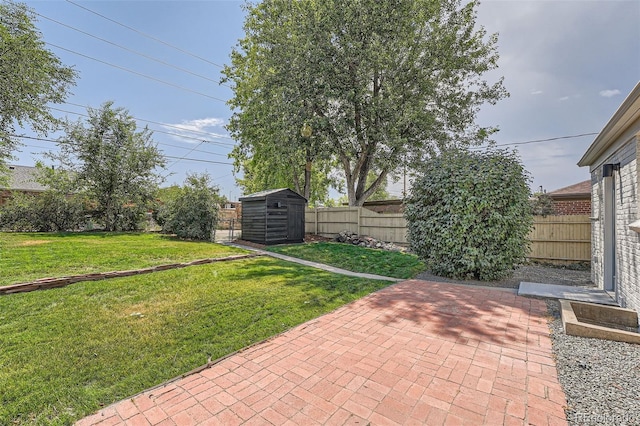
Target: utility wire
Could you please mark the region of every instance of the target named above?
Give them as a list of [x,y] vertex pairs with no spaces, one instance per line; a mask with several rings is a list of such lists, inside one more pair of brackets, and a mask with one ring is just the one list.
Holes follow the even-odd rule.
[[580,138],[578,137],[591,136],[598,135],[598,132],[593,132],[591,133],[585,133],[576,135],[572,135],[556,137],[544,139],[530,140],[529,141],[517,142],[506,143],[470,148],[475,150],[484,149],[492,147],[510,146],[523,145],[553,141],[567,139]]
[[164,158],[183,160],[188,161],[201,162],[214,164],[229,165],[233,165],[233,163],[221,162],[209,160],[196,159],[190,158],[184,158],[172,156],[169,156],[165,155]]
[[49,42],[44,43],[48,45],[65,51],[103,64],[140,76],[178,89],[196,94],[215,100],[225,103],[227,102],[222,99],[200,92],[169,82],[132,70],[127,68],[104,61],[66,48],[57,45]]
[[[57,143],[64,143],[73,145],[77,145],[77,143],[66,141],[62,141],[51,139],[46,138],[34,137],[23,135],[12,134],[11,137],[16,137],[24,139],[34,140],[41,141]],[[214,164],[229,165],[233,165],[233,163],[223,162],[211,160],[206,160],[189,158],[185,158],[177,157],[173,156],[163,155],[165,158],[185,160],[186,161],[194,161]]]
[[173,45],[129,26],[108,17],[104,15],[94,11],[86,7],[80,5],[70,0],[65,0],[69,3],[86,11],[98,16],[102,18],[125,28],[136,33],[159,43],[200,60],[207,63],[220,68],[223,68],[223,66],[219,64],[210,61],[200,56]]
[[[210,78],[196,73],[181,67],[172,64],[129,48],[92,34],[59,21],[48,17],[36,12],[35,14],[40,17],[75,31],[119,48],[134,54],[156,62],[166,66],[192,75],[212,82],[218,84],[220,82]],[[230,86],[223,84],[227,87],[231,87]]]
[[198,147],[203,143],[206,141],[202,141],[198,144],[187,153],[183,156],[176,160],[168,166],[167,167],[168,169],[172,167],[176,164],[182,160],[186,159],[188,155],[194,151]]
[[[235,140],[228,136],[222,135],[218,135],[214,133],[200,131],[194,130],[186,129],[177,125],[173,125],[159,122],[135,117],[132,116],[135,120],[158,125],[165,127],[175,128],[176,129],[192,133],[205,135],[211,137],[218,139],[224,139]],[[65,104],[74,106],[82,108],[86,108],[86,106],[66,101]],[[217,144],[224,144],[230,146],[235,146],[235,144],[226,144],[221,142]],[[77,114],[76,112],[72,114]]]
[[[182,138],[187,139],[193,140],[202,141],[202,138],[198,138],[184,135],[176,133],[159,130],[150,128],[154,133],[158,133],[165,134]],[[50,109],[68,114],[72,114],[88,118],[89,116],[86,114],[70,111],[54,107],[49,107]],[[233,146],[235,145],[223,142],[219,142],[207,140],[204,141],[207,143],[223,147]]]

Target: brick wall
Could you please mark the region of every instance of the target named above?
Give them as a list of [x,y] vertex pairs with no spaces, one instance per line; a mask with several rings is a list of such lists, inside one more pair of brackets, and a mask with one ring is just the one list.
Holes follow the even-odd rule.
[[554,209],[554,215],[582,215],[591,216],[591,199],[589,198],[587,199],[561,200],[552,200],[552,205]]

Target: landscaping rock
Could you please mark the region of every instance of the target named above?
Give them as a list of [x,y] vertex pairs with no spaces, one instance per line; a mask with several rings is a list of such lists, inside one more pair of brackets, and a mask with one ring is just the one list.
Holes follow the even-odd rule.
[[379,249],[390,251],[404,252],[407,249],[389,242],[385,242],[366,236],[361,236],[354,232],[343,230],[336,236],[335,241],[343,243],[346,243],[368,248]]

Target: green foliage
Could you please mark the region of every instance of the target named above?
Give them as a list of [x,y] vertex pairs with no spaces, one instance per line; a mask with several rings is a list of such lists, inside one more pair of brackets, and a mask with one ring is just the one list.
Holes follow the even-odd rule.
[[10,200],[0,208],[0,230],[30,232],[68,231],[80,229],[85,222],[86,207],[85,200],[79,195],[66,195],[54,190],[48,190],[39,194],[26,194],[14,191]]
[[408,224],[408,238],[413,251],[423,259],[428,269],[435,274],[456,278],[490,280],[497,279],[505,276],[524,260],[528,252],[528,235],[533,224],[529,200],[528,175],[516,154],[508,151],[496,150],[485,152],[472,152],[456,150],[441,154],[425,163],[412,187],[411,195],[406,199],[405,214]]
[[[477,2],[457,0],[399,0],[393,1],[353,0],[266,0],[248,5],[244,37],[232,53],[231,64],[223,70],[224,80],[232,84],[234,96],[228,103],[236,110],[227,128],[240,143],[235,157],[237,167],[245,167],[240,161],[249,158],[262,165],[266,173],[274,171],[291,160],[297,168],[327,161],[338,163],[346,181],[346,191],[350,205],[362,205],[388,177],[399,173],[404,165],[417,166],[426,158],[451,146],[464,146],[485,141],[495,129],[475,125],[476,112],[484,102],[493,103],[507,95],[500,81],[492,85],[481,79],[484,73],[497,67],[497,35],[489,35],[475,23]],[[307,125],[312,129],[311,136],[303,137],[300,130]],[[373,169],[377,178],[368,184],[367,178]]]
[[217,227],[221,198],[218,193],[218,187],[212,186],[209,176],[205,174],[188,176],[183,187],[179,188],[167,201],[156,216],[158,222],[162,227],[162,232],[176,235],[181,238],[201,240],[213,240],[214,232]]
[[284,156],[273,152],[269,153],[259,154],[254,144],[251,157],[241,151],[240,146],[236,146],[231,154],[236,165],[236,170],[242,170],[243,177],[236,177],[236,182],[245,194],[253,193],[265,190],[279,188],[291,188],[308,199],[310,205],[315,205],[319,203],[325,203],[329,197],[329,187],[340,188],[340,183],[332,174],[333,167],[331,162],[313,162],[309,175],[308,189],[305,185],[305,168],[303,163],[297,165],[290,156]]
[[162,179],[157,169],[164,166],[164,158],[153,142],[148,127],[138,132],[135,121],[124,108],[113,108],[112,102],[107,102],[98,109],[88,108],[88,117],[85,122],[66,123],[66,136],[60,140],[60,154],[48,154],[60,162],[62,169],[74,177],[73,186],[75,190],[85,192],[93,203],[93,217],[108,231],[139,230],[144,222],[144,215],[149,210],[159,183]]
[[46,49],[42,36],[34,24],[36,20],[34,12],[25,5],[11,1],[3,1],[0,6],[0,184],[5,171],[5,163],[18,144],[18,139],[13,136],[16,122],[19,126],[30,125],[39,135],[57,127],[59,123],[49,112],[48,104],[63,102],[69,93],[70,86],[74,84],[76,73],[72,68],[65,67],[56,55]]
[[533,194],[533,198],[531,202],[531,206],[533,215],[543,216],[552,215],[556,212],[551,197],[545,192],[537,192]]
[[[374,191],[368,199],[368,201],[375,201],[388,200],[392,198],[387,189],[388,179],[385,175],[385,177],[378,188]],[[371,186],[376,179],[377,179],[378,175],[375,170],[370,170],[367,179],[367,185]]]
[[36,230],[37,224],[35,224],[37,218],[34,207],[34,197],[20,192],[13,192],[11,197],[0,209],[0,230],[9,231],[32,231]]

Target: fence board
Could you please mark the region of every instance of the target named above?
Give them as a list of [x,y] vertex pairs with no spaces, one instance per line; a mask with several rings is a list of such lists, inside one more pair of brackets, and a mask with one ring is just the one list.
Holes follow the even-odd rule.
[[588,216],[568,215],[564,216],[535,216],[534,227],[529,237],[532,243],[530,257],[531,259],[547,261],[572,261],[591,262],[591,223]]
[[[305,231],[331,238],[335,237],[341,231],[345,230],[372,237],[384,241],[399,244],[407,244],[407,236],[406,221],[401,213],[387,214],[380,214],[364,208],[348,207],[307,209],[305,213]],[[591,256],[591,224],[588,216],[535,216],[534,221],[534,228],[529,237],[531,244],[530,259],[553,262],[555,261],[590,262]]]

